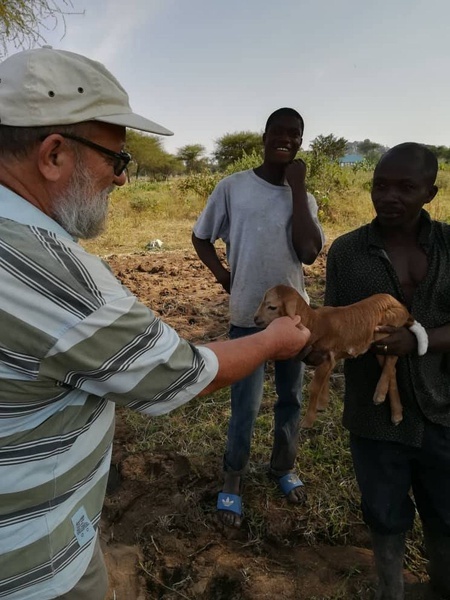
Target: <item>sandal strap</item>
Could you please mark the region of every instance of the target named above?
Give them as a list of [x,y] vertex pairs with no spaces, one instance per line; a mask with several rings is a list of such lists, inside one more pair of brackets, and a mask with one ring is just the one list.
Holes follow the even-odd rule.
[[303,482],[300,479],[295,473],[288,473],[278,479],[278,484],[283,493],[287,496],[292,490],[299,487],[304,486]]
[[217,510],[222,510],[232,512],[239,515],[242,515],[242,498],[238,495],[220,492],[218,495],[217,504]]

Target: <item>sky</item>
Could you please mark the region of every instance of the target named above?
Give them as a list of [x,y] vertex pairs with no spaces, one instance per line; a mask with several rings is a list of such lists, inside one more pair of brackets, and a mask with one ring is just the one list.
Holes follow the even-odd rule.
[[450,146],[450,1],[439,0],[263,0],[72,0],[73,13],[65,18],[65,36],[62,23],[42,31],[47,43],[54,47],[84,54],[103,63],[127,90],[133,110],[169,128],[175,135],[164,139],[163,148],[172,153],[187,144],[202,144],[210,154],[217,139],[227,133],[246,130],[261,132],[270,113],[281,106],[289,106],[299,111],[305,119],[304,150],[318,134],[342,136],[350,141],[367,139],[389,146],[406,141]]

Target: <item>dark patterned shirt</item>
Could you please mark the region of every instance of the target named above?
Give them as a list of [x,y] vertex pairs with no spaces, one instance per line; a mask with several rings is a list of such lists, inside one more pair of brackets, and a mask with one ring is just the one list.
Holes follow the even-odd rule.
[[[397,427],[391,423],[389,402],[376,406],[372,400],[381,370],[374,354],[370,353],[345,361],[345,398],[343,424],[349,430],[357,435],[374,439],[395,441],[414,446],[421,446],[425,419],[435,423],[450,427],[450,365],[448,354],[429,352],[423,356],[413,354],[400,358],[397,364],[397,378],[400,396],[404,410],[403,420]],[[328,251],[325,305],[340,306],[351,304],[376,293],[389,293],[407,305],[396,273],[384,248],[376,219],[369,224],[336,239]],[[427,329],[439,327],[450,323],[450,225],[432,220],[426,211],[422,211],[419,242],[427,255],[428,263],[427,275],[416,288],[409,309],[415,319]]]

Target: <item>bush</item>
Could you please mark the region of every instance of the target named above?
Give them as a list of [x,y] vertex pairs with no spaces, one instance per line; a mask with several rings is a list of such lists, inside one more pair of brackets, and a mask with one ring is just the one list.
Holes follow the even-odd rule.
[[155,198],[136,196],[131,199],[129,203],[130,209],[134,212],[144,212],[148,210],[154,210],[157,208],[158,202]]
[[377,163],[377,160],[371,160],[367,158],[364,158],[363,162],[355,163],[351,168],[353,172],[353,173],[366,172],[370,172],[372,173]]
[[254,151],[250,154],[243,153],[243,157],[230,165],[222,172],[217,172],[203,171],[199,173],[191,173],[178,179],[177,188],[185,200],[188,193],[192,192],[201,198],[205,202],[214,189],[218,182],[225,177],[237,172],[253,168],[261,164],[262,158],[258,152]]
[[[335,204],[337,200],[352,184],[357,172],[350,169],[342,168],[336,161],[332,161],[322,154],[300,152],[299,157],[303,159],[307,166],[307,188],[316,198],[319,209],[319,219],[324,220],[335,221],[336,215]],[[188,193],[193,192],[205,202],[219,181],[223,178],[237,172],[258,167],[262,162],[263,158],[259,152],[254,151],[249,154],[244,154],[241,158],[230,165],[222,172],[213,173],[206,171],[199,173],[192,173],[179,178],[177,184],[177,189],[186,204],[188,201]],[[364,164],[359,170],[369,169],[369,165]]]
[[263,161],[262,154],[254,150],[249,154],[244,153],[242,158],[229,165],[225,171],[226,176],[240,171],[252,169],[258,167]]
[[219,181],[223,178],[223,174],[219,173],[213,173],[205,171],[198,173],[191,173],[178,179],[177,188],[183,198],[187,193],[192,192],[200,197],[205,202]]
[[317,201],[319,209],[319,218],[322,220],[335,220],[335,215],[333,209],[333,201],[350,187],[352,174],[348,170],[343,168],[336,162],[332,161],[323,154],[309,153],[301,153],[300,156],[305,162],[307,167],[307,177],[306,179],[308,191],[314,195]]

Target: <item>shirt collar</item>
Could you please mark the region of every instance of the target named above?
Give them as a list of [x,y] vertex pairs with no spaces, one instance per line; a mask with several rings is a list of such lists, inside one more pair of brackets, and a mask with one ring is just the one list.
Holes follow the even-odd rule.
[[56,222],[32,204],[6,187],[0,185],[0,217],[8,219],[25,225],[38,227],[54,233],[57,235],[73,240],[74,238]]

